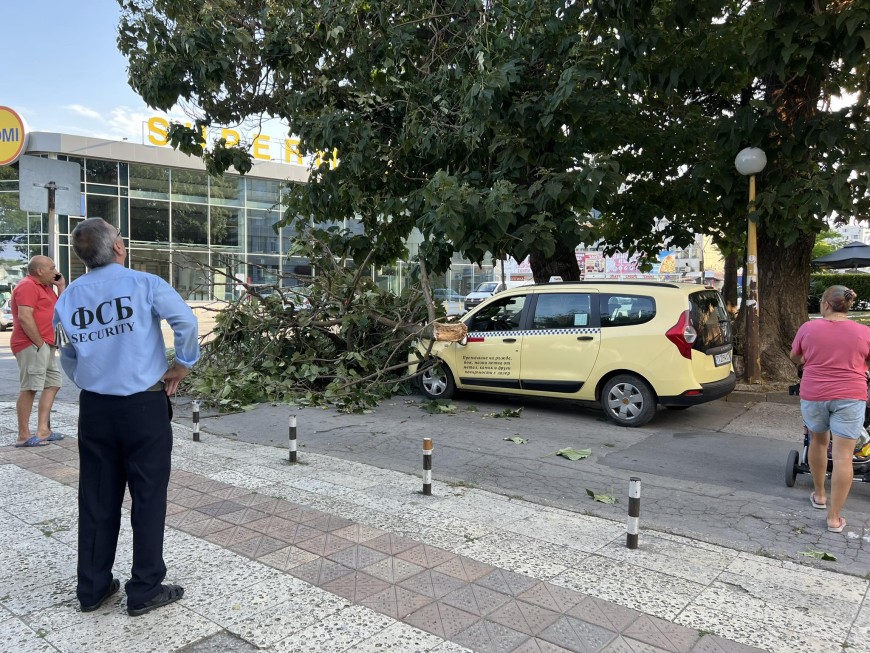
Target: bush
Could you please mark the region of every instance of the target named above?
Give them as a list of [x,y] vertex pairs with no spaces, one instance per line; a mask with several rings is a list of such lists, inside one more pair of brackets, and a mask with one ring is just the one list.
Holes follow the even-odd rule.
[[810,280],[808,299],[808,310],[811,314],[820,312],[821,296],[826,288],[833,285],[843,285],[855,291],[857,298],[853,305],[852,310],[867,310],[870,306],[870,274],[842,273],[825,272],[812,274]]

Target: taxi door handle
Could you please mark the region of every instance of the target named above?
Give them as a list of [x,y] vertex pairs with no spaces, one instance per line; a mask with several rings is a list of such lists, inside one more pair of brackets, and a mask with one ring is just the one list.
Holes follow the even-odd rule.
[[506,338],[502,340],[504,341],[502,342],[508,343],[512,343],[516,342],[516,338]]
[[578,336],[577,339],[579,341],[591,341],[594,339],[593,336]]

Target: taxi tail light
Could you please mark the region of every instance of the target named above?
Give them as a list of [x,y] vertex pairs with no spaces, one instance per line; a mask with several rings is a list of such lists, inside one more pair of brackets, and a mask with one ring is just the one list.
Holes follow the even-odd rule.
[[691,359],[692,348],[697,338],[697,332],[691,323],[689,310],[685,310],[680,316],[676,324],[666,332],[666,337],[676,345],[681,355],[687,359]]

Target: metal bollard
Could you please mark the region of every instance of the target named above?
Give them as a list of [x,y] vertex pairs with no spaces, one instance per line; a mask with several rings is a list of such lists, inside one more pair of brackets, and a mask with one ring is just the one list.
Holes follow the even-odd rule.
[[432,495],[432,456],[433,444],[431,438],[424,438],[423,443],[423,495]]
[[193,420],[193,442],[200,442],[200,402],[197,400],[193,400],[192,404],[193,408],[192,418]]
[[296,424],[297,416],[294,414],[289,416],[289,463],[297,463],[297,428]]
[[641,479],[636,477],[631,477],[629,485],[629,496],[626,546],[630,549],[638,549],[639,524],[641,487]]

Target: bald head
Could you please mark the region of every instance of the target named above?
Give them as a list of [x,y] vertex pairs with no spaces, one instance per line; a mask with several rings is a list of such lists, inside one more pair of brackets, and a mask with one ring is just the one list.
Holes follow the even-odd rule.
[[46,285],[50,285],[54,279],[57,272],[54,261],[47,256],[37,255],[30,259],[27,267],[28,275],[40,283]]
[[35,276],[38,276],[39,270],[50,269],[54,267],[54,262],[48,256],[38,255],[31,258],[27,267],[28,274]]

